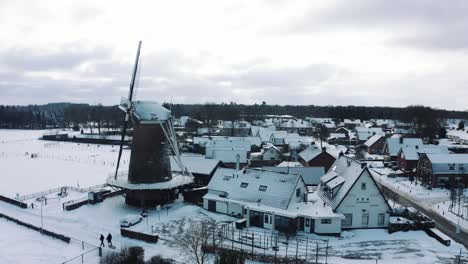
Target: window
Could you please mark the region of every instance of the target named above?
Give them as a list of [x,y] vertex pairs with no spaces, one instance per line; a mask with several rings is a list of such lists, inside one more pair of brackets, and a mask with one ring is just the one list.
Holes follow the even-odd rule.
[[352,226],[352,216],[354,215],[350,214],[344,214],[345,218],[345,219],[342,220],[342,226]]
[[306,219],[305,224],[306,227],[309,227],[310,225],[310,219]]
[[362,225],[363,225],[367,226],[369,221],[369,214],[367,213],[363,213],[362,216]]
[[240,184],[241,189],[242,188],[247,188],[248,184],[249,183],[243,182]]
[[378,217],[378,225],[384,225],[385,219],[385,214],[379,214]]
[[454,170],[455,166],[455,164],[449,164],[449,170]]
[[464,165],[463,164],[459,164],[459,170],[464,170]]
[[301,195],[301,190],[302,189],[298,188],[296,190],[296,197],[300,197]]
[[321,224],[331,224],[331,219],[321,219]]
[[231,178],[231,176],[224,176],[223,179],[225,181],[229,181]]
[[267,186],[263,185],[260,185],[259,187],[259,191],[265,192],[267,190]]
[[362,182],[364,183],[361,183],[361,190],[366,190],[366,183]]

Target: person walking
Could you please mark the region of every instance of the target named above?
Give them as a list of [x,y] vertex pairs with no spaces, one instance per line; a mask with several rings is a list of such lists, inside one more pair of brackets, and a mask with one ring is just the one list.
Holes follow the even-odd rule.
[[100,245],[101,247],[105,247],[104,241],[104,237],[102,233],[100,236],[100,243],[101,241]]
[[109,233],[106,239],[108,243],[108,246],[111,247],[112,247],[112,235]]

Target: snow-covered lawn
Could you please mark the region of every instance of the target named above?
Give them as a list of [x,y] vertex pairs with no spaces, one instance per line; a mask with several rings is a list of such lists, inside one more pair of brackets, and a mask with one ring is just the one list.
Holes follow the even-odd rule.
[[[86,187],[104,183],[109,174],[114,170],[117,157],[117,146],[112,146],[44,141],[38,139],[49,130],[36,131],[10,130],[0,130],[0,167],[2,171],[0,179],[4,184],[0,184],[0,194],[11,197],[42,191],[63,186]],[[125,151],[122,160],[122,167],[128,166],[129,151]]]
[[[59,240],[44,236],[37,232],[18,225],[4,219],[0,219],[0,263],[18,264],[41,263],[47,264],[52,263],[61,263],[78,256],[92,249],[88,245],[83,251],[81,244],[74,241],[68,244]],[[91,262],[87,263],[94,263],[98,261],[98,254],[96,250],[84,255],[84,259]],[[79,257],[79,262],[71,262],[74,263],[81,263],[81,257]]]

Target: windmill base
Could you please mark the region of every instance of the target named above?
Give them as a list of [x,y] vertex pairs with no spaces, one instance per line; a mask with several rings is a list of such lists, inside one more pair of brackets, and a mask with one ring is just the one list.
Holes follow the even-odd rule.
[[155,190],[128,190],[128,189],[124,191],[126,197],[125,202],[129,205],[145,208],[151,207],[155,207],[158,205],[163,205],[168,204],[173,202],[177,199],[178,195],[177,189]]

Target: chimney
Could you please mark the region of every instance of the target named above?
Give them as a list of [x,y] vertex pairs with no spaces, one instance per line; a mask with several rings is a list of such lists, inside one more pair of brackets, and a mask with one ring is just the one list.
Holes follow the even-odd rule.
[[367,167],[367,164],[364,162],[361,163],[361,168],[363,169]]
[[238,153],[236,156],[236,171],[239,171],[240,169],[240,156]]
[[419,146],[417,145],[414,146],[416,147],[414,148],[419,149]]
[[322,147],[322,152],[326,152],[326,147]]

